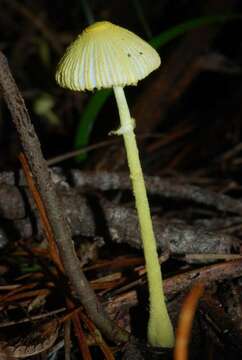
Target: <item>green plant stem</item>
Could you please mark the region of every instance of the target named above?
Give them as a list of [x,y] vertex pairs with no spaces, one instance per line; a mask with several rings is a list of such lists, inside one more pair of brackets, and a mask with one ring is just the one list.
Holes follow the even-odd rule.
[[[76,133],[74,146],[75,145],[76,150],[82,148],[88,145],[90,139],[90,135],[92,131],[95,121],[92,120],[95,119],[111,93],[111,89],[102,89],[92,96],[90,100],[85,108],[84,112],[81,117],[81,122],[80,120]],[[81,161],[85,160],[87,158],[87,154],[84,150],[83,153],[77,156],[76,160]]]
[[154,234],[150,211],[146,190],[144,179],[140,162],[138,150],[135,135],[133,129],[134,125],[134,121],[131,117],[125,95],[122,87],[114,87],[114,92],[118,107],[121,124],[121,128],[115,133],[123,135],[133,188],[140,227],[146,265],[149,290],[150,312],[150,316],[148,324],[148,341],[153,346],[170,347],[174,347],[174,337],[173,328],[166,307],[162,281],[162,276],[158,256],[156,242]]

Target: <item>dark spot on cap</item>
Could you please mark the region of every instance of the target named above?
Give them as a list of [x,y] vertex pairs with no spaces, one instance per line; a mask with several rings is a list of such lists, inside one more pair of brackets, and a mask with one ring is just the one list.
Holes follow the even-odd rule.
[[127,57],[131,57],[131,54],[129,52],[127,55],[129,56]]
[[140,55],[143,55],[143,52],[139,52]]

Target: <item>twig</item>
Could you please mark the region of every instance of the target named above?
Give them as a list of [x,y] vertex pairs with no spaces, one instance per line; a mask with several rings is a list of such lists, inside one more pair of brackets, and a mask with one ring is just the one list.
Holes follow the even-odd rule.
[[67,320],[64,324],[64,335],[65,353],[65,360],[71,360],[71,354],[70,356],[71,350],[71,343],[70,336],[71,324],[70,320]]
[[188,348],[189,340],[191,332],[192,324],[197,305],[199,299],[202,295],[204,290],[204,285],[201,283],[197,283],[192,289],[186,298],[182,306],[181,312],[179,316],[178,327],[176,333],[176,341],[174,353],[174,360],[188,360]]
[[242,259],[242,255],[238,254],[210,254],[204,253],[206,254],[189,254],[184,256],[184,258],[187,262],[196,261],[194,262],[199,261],[205,263],[208,261],[216,261],[221,260],[228,261],[240,259],[240,260]]
[[240,277],[242,272],[242,260],[234,260],[226,262],[223,263],[215,264],[188,271],[184,273],[173,276],[169,278],[164,281],[164,285],[167,295],[171,296],[179,292],[184,290],[190,286],[198,281],[204,282],[205,283],[210,284],[214,281],[221,281],[227,279],[233,278]]
[[35,282],[34,283],[22,285],[20,285],[16,288],[4,295],[0,296],[0,301],[1,305],[5,303],[7,301],[9,301],[9,298],[13,298],[16,294],[23,292],[23,291],[35,288],[38,284],[39,283]]
[[30,190],[33,198],[39,211],[40,217],[42,222],[44,226],[43,227],[49,241],[49,248],[51,255],[51,257],[59,269],[63,272],[63,266],[60,260],[52,230],[48,220],[44,206],[44,205],[36,188],[33,179],[28,163],[24,154],[22,152],[19,156],[20,161]]
[[[84,153],[99,149],[101,148],[110,146],[114,144],[118,145],[119,144],[121,140],[118,138],[114,138],[116,139],[111,139],[103,141],[90,145],[83,147],[82,148],[61,154],[47,160],[47,162],[49,166],[54,165],[63,161],[68,160],[77,156]],[[153,138],[157,138],[162,139],[161,141],[166,144],[167,142],[166,138],[163,137],[163,134],[157,133],[146,133],[148,134],[137,135],[137,138],[140,139]]]
[[114,360],[114,356],[112,352],[108,346],[103,339],[101,335],[92,322],[88,318],[84,313],[80,313],[80,316],[82,320],[83,320],[91,335],[94,339],[96,343],[97,344],[98,344],[104,355],[106,360]]
[[23,99],[12,76],[5,56],[0,51],[0,85],[4,98],[11,113],[13,121],[16,127],[18,134],[32,173],[45,206],[48,218],[50,222],[55,239],[57,243],[58,250],[65,269],[65,272],[69,279],[75,291],[76,295],[82,303],[86,310],[89,316],[100,330],[108,337],[116,342],[126,342],[128,339],[128,334],[115,325],[107,316],[101,305],[98,301],[94,292],[80,268],[80,264],[75,252],[71,236],[70,229],[64,217],[61,203],[58,197],[47,166],[42,154],[40,144],[32,124]]
[[9,296],[5,302],[6,303],[10,303],[14,301],[15,302],[22,299],[30,299],[37,296],[42,296],[46,297],[50,294],[50,290],[45,288],[41,289],[33,290],[22,292],[12,296]]
[[75,314],[73,320],[73,321],[75,325],[75,332],[78,342],[79,348],[81,349],[82,357],[83,359],[88,360],[92,360],[92,358],[90,352],[85,335],[81,325],[80,321],[78,317],[78,314]]
[[99,143],[87,146],[80,149],[74,150],[67,153],[62,154],[48,160],[47,161],[48,165],[50,166],[64,161],[75,157],[81,154],[83,154],[90,151],[102,148],[103,147],[109,146],[116,143],[117,144],[120,140],[121,139],[116,139],[114,140],[110,140],[99,142]]
[[28,318],[21,319],[19,320],[5,321],[0,323],[0,328],[8,327],[8,326],[32,322],[36,320],[44,319],[48,317],[53,317],[60,313],[65,312],[67,308],[63,307],[49,312],[36,315],[28,315]]

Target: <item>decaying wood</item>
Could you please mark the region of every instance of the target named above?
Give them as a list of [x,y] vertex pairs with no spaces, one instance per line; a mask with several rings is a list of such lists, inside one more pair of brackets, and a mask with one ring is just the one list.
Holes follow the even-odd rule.
[[[229,213],[242,214],[242,203],[241,201],[222,194],[218,193],[196,186],[185,183],[176,178],[166,179],[156,176],[145,176],[145,180],[148,193],[152,195],[158,195],[165,198],[175,199],[188,201],[192,201],[197,204],[205,205],[220,211],[224,211]],[[131,190],[131,185],[129,177],[127,173],[123,173],[107,172],[103,171],[99,172],[85,172],[77,170],[72,170],[65,172],[58,168],[54,168],[52,171],[52,178],[55,183],[58,184],[69,187],[71,184],[75,187],[83,188],[88,187],[92,189],[97,189],[102,191],[123,190]],[[21,174],[16,174],[12,172],[2,172],[0,175],[0,184],[14,185],[25,186],[25,181]]]
[[[187,184],[176,179],[164,179],[160,177],[152,176],[145,176],[145,180],[148,193],[152,195],[158,195],[166,198],[184,200],[189,201],[193,201],[194,203],[206,205],[221,211],[224,211],[233,213],[242,214],[242,202],[225,195],[216,193],[202,188],[200,187]],[[129,177],[128,175],[123,173],[103,172],[81,172],[77,170],[73,170],[71,173],[71,178],[76,186],[95,188],[103,191],[118,190],[130,190],[131,188]]]
[[[134,248],[140,248],[141,244],[136,211],[131,208],[114,204],[102,198],[95,198],[95,210],[93,207],[89,197],[82,194],[86,187],[104,190],[122,189],[127,191],[130,187],[128,175],[102,173],[98,174],[84,173],[73,170],[72,174],[75,186],[71,188],[63,174],[58,175],[59,169],[57,173],[53,173],[59,197],[63,205],[66,217],[74,237],[79,236],[90,238],[105,237],[107,230],[111,240],[117,243],[127,243]],[[188,224],[181,220],[175,219],[165,219],[155,216],[153,220],[158,247],[163,251],[169,250],[172,255],[193,254],[229,254],[233,250],[239,249],[239,238],[218,230],[226,225],[238,224],[238,217],[232,217],[224,221],[212,219],[210,224],[209,219],[203,223],[198,221],[192,225]],[[33,235],[40,236],[42,232],[39,219],[32,200],[25,185],[24,180],[20,178],[17,185],[13,175],[2,173],[0,177],[0,218],[13,221],[13,227],[21,237],[27,238]],[[201,203],[216,207],[221,210],[240,211],[242,206],[240,201],[196,187],[180,184],[150,176],[147,180],[149,191],[154,194],[164,194],[168,197],[194,200]],[[98,220],[96,212],[98,204],[99,208]]]

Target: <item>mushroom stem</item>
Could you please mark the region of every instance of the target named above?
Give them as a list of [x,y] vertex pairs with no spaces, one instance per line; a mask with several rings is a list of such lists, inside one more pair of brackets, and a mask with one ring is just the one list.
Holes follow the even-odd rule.
[[138,150],[134,130],[134,121],[131,117],[125,95],[122,87],[116,85],[114,92],[118,107],[121,125],[121,128],[115,133],[123,135],[131,177],[140,227],[146,265],[149,291],[150,311],[150,316],[148,324],[148,341],[153,346],[167,347],[169,348],[174,346],[174,333],[165,302],[165,298],[163,289],[162,278],[153,228],[148,200],[146,190],[144,179],[140,162]]

